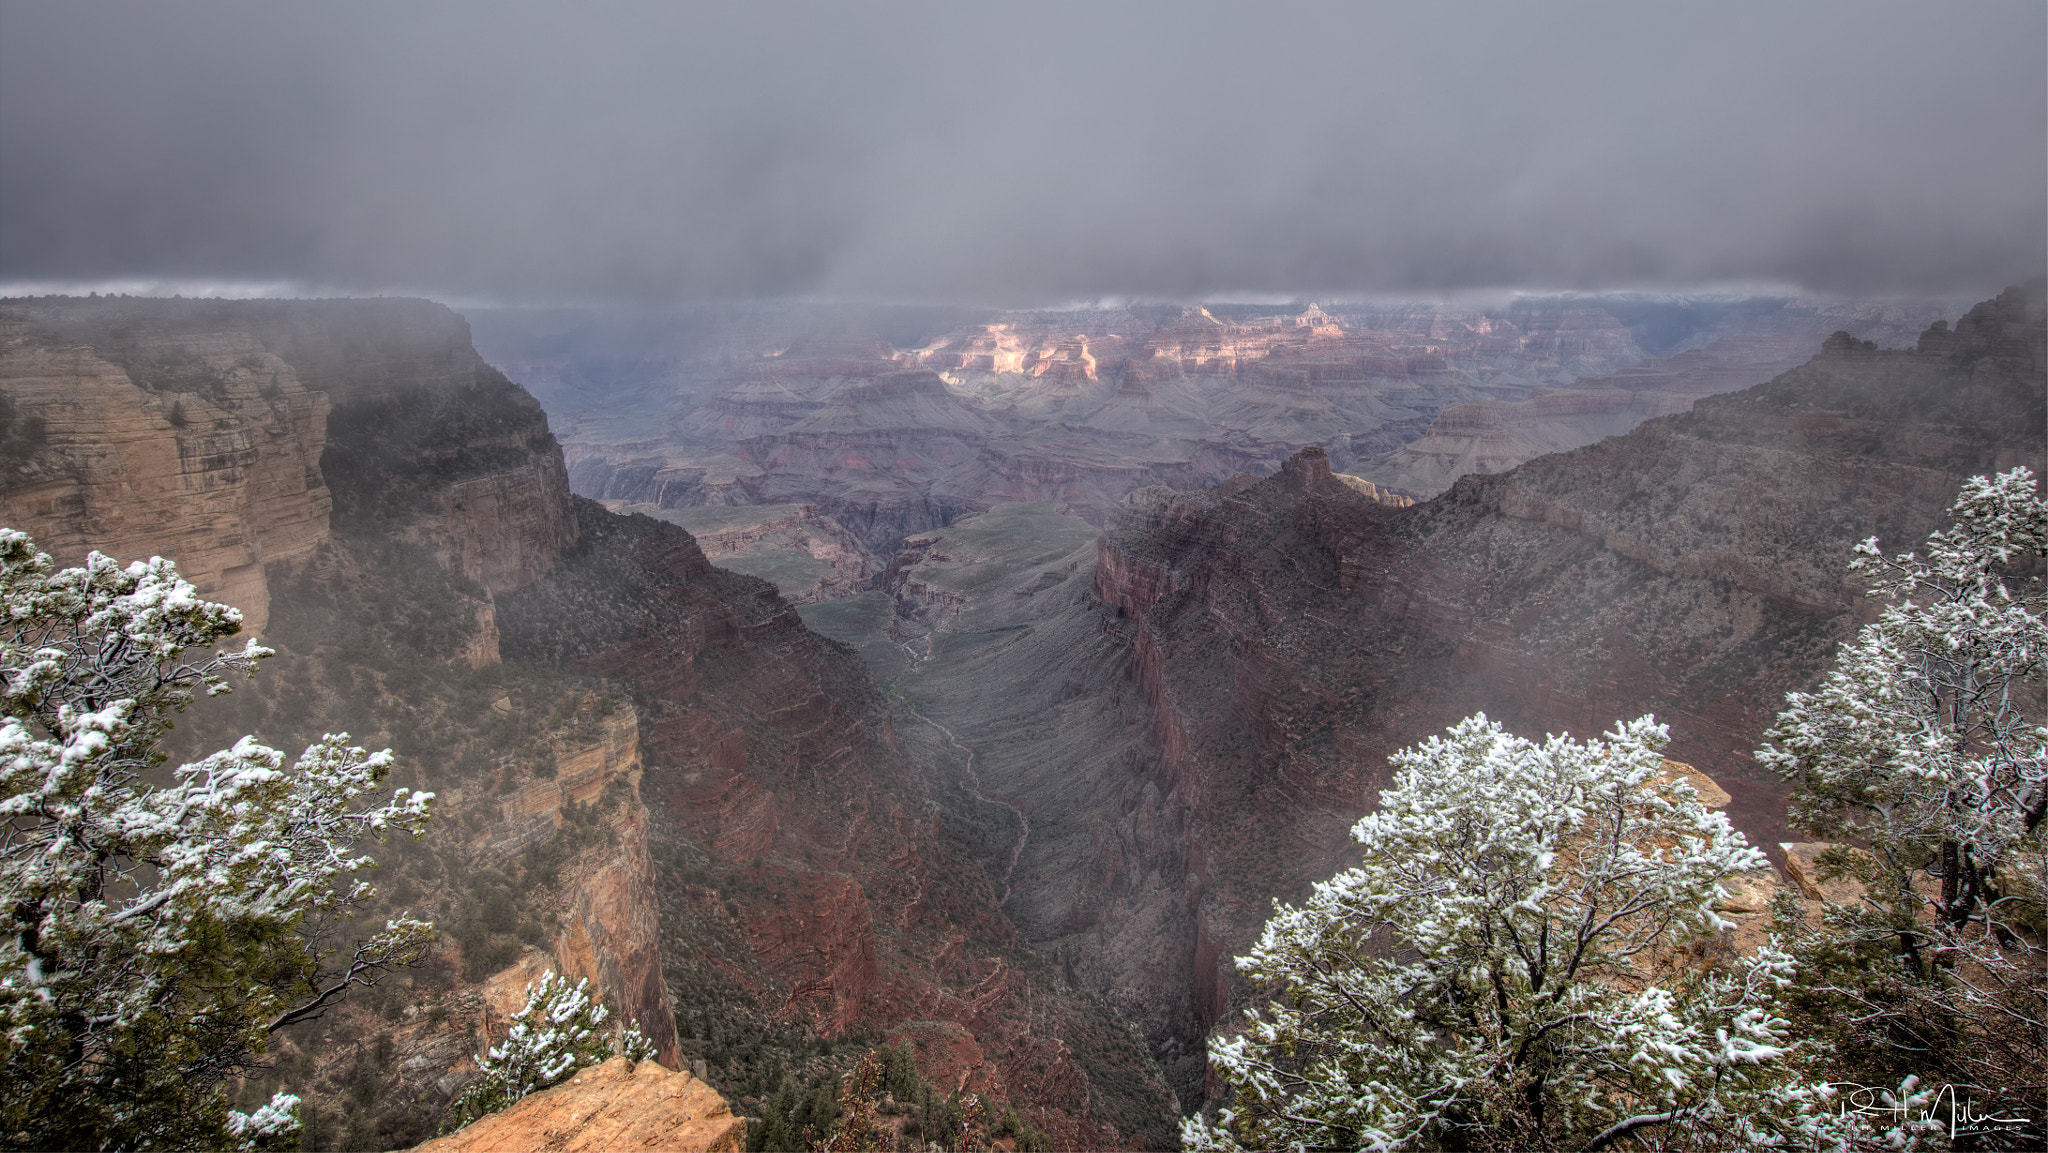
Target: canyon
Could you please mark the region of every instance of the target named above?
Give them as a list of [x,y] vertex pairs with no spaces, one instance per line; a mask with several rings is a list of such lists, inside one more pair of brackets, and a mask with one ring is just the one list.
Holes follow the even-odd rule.
[[442,794],[428,841],[388,847],[386,901],[433,913],[447,942],[425,970],[280,1040],[279,1069],[237,1091],[304,1088],[316,1111],[314,1145],[399,1147],[423,1139],[540,968],[586,977],[659,1044],[661,1065],[756,1112],[779,1084],[827,1085],[870,1045],[905,1042],[938,1090],[988,1095],[1063,1147],[1171,1146],[1175,1116],[1206,1099],[1205,1037],[1250,997],[1232,968],[1272,908],[1346,863],[1349,826],[1374,803],[1388,754],[1478,710],[1520,732],[1591,732],[1652,710],[1672,727],[1671,754],[1724,786],[1733,818],[1760,843],[1786,842],[1781,788],[1748,758],[1786,689],[1807,686],[1869,609],[1843,575],[1851,546],[1869,535],[1908,548],[1938,524],[1964,477],[2018,464],[2044,469],[2044,289],[2037,281],[1976,306],[1532,299],[1489,311],[1438,306],[1145,306],[1047,313],[736,308],[592,338],[587,317],[465,319],[426,301],[234,302],[46,299],[0,304],[0,517],[70,563],[94,546],[126,558],[162,552],[281,650],[260,679],[181,725],[181,751],[251,732],[284,748],[334,726],[400,753],[400,778]]
[[[813,626],[860,646],[915,708],[967,748],[980,793],[1005,800],[1029,821],[1026,841],[1013,821],[983,859],[1015,853],[1008,913],[1075,983],[1098,992],[1142,1029],[1187,1108],[1205,1094],[1202,1038],[1246,999],[1228,959],[1253,941],[1275,898],[1295,899],[1346,861],[1349,825],[1373,803],[1387,755],[1479,710],[1519,732],[1592,734],[1649,711],[1672,726],[1671,755],[1703,769],[1731,793],[1730,816],[1759,844],[1786,842],[1782,785],[1749,759],[1786,690],[1806,687],[1871,609],[1845,577],[1851,547],[1868,536],[1909,548],[1937,526],[1964,478],[2044,459],[2043,289],[2038,282],[1929,327],[1913,350],[1889,351],[1838,333],[1803,365],[1751,389],[1709,397],[1622,435],[1491,475],[1466,475],[1440,497],[1406,507],[1372,499],[1316,449],[1302,449],[1271,478],[1242,476],[1194,493],[1153,486],[1126,495],[1091,548],[1077,530],[993,573],[974,538],[992,512],[914,539],[915,557],[890,586],[895,613],[809,611]],[[891,656],[876,627],[913,639],[905,656]]]
[[[1099,528],[1124,493],[1153,484],[1196,489],[1242,474],[1269,475],[1299,448],[1321,447],[1337,467],[1410,497],[1433,495],[1466,471],[1502,471],[1534,456],[1587,444],[1712,394],[1757,384],[1801,362],[1836,329],[1888,346],[1912,342],[1928,324],[1961,311],[1952,301],[1869,303],[1740,298],[1521,297],[1489,307],[1372,304],[1156,306],[1017,312],[938,308],[712,307],[629,323],[593,316],[483,315],[478,336],[489,357],[531,385],[550,407],[576,490],[616,509],[808,504],[843,528],[884,564],[902,539],[1006,502],[1056,501]],[[786,549],[760,563],[788,567],[798,559]]]
[[[40,535],[68,562],[87,544],[177,559],[209,594],[237,604],[280,652],[258,680],[183,724],[173,753],[191,753],[245,731],[285,748],[340,727],[400,753],[399,779],[440,793],[433,837],[380,851],[387,907],[434,916],[446,942],[428,966],[280,1039],[274,1070],[236,1090],[250,1098],[282,1084],[308,1096],[310,1144],[392,1147],[426,1136],[537,962],[586,978],[658,1043],[663,1063],[695,1070],[742,1106],[789,1074],[830,1078],[831,1054],[893,1037],[913,1043],[927,1080],[1012,1106],[1053,1139],[1072,1147],[1171,1142],[1173,1103],[1140,1040],[1100,1002],[1069,989],[998,911],[993,886],[931,798],[916,756],[894,737],[892,712],[855,655],[807,631],[792,606],[765,581],[712,567],[688,532],[645,516],[618,516],[570,493],[563,459],[538,403],[476,355],[461,317],[421,301],[206,302],[101,299],[12,302],[0,308],[0,361],[13,443],[0,518]],[[241,454],[197,451],[191,430],[198,421]]]

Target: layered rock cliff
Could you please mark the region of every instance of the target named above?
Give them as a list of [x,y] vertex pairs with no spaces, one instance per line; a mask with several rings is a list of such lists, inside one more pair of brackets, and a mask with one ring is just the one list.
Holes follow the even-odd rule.
[[0,436],[13,449],[0,484],[0,521],[29,532],[62,563],[76,564],[93,547],[122,558],[160,553],[180,558],[185,573],[205,594],[241,608],[251,631],[262,631],[270,612],[264,566],[304,561],[326,537],[332,502],[319,467],[330,400],[247,332],[169,329],[132,320],[111,322],[102,343],[88,343],[56,321],[56,310],[12,303],[0,309],[0,396],[6,403],[7,428]]
[[49,298],[0,305],[0,389],[10,405],[14,441],[33,428],[0,486],[0,512],[69,562],[89,546],[126,556],[159,552],[177,559],[203,591],[243,608],[252,632],[268,623],[267,567],[295,567],[328,538],[330,516],[420,544],[489,593],[512,591],[538,576],[573,535],[562,459],[537,403],[475,355],[463,319],[439,305],[407,300],[287,302]]

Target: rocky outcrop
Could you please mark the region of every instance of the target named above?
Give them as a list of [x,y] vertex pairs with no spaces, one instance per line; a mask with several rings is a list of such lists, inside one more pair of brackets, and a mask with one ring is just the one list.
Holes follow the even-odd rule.
[[621,1057],[580,1071],[561,1085],[530,1095],[501,1112],[488,1115],[454,1133],[414,1147],[420,1153],[611,1153],[615,1151],[650,1149],[719,1153],[739,1153],[745,1148],[746,1124],[716,1091],[687,1072],[673,1071],[651,1060],[633,1064]]
[[1395,507],[1410,507],[1416,502],[1414,497],[1396,492],[1359,477],[1341,473],[1334,473],[1334,479],[1373,501]]
[[896,602],[896,620],[934,626],[950,622],[977,605],[1033,596],[1070,576],[1076,567],[1071,558],[1078,552],[1092,554],[1095,531],[1068,508],[1049,502],[1010,502],[958,522],[943,531],[910,537],[875,584]]
[[639,503],[614,506],[615,513],[642,514],[679,525],[691,533],[709,560],[720,566],[769,580],[790,604],[809,604],[848,595],[866,588],[881,567],[860,541],[813,505],[718,505],[665,509]]
[[881,588],[897,602],[899,615],[930,621],[956,616],[967,607],[970,599],[964,594],[922,578],[916,571],[933,562],[943,565],[952,559],[947,553],[934,551],[946,538],[939,534],[924,534],[905,538],[900,549],[883,575]]

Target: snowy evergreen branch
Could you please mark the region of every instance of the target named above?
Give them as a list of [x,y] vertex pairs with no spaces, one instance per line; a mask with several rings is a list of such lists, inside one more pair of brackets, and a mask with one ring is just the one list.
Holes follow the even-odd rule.
[[[0,1026],[5,1060],[0,1097],[0,1142],[46,1147],[221,1146],[278,1139],[296,1101],[282,1098],[250,1117],[230,1113],[218,1086],[263,1052],[268,1032],[331,1001],[335,983],[318,942],[374,893],[359,875],[375,863],[356,848],[365,837],[424,833],[431,795],[396,789],[386,801],[367,801],[388,772],[391,757],[349,745],[346,734],[326,735],[287,767],[285,755],[247,738],[190,764],[167,768],[157,742],[196,693],[217,694],[271,652],[253,641],[230,653],[211,648],[241,627],[237,610],[206,601],[161,557],[125,566],[94,552],[81,567],[56,571],[25,534],[0,528],[0,917]],[[372,971],[417,960],[431,927],[402,917],[357,949],[338,977],[340,986],[369,983]]]
[[[1211,1063],[1235,1095],[1213,1120],[1189,1118],[1181,1135],[1190,1150],[1297,1149],[1585,1148],[1631,1138],[1662,1148],[1850,1148],[1874,1138],[1855,1115],[1829,1111],[1833,1090],[1801,1080],[1775,999],[1795,976],[1788,956],[1773,944],[1731,963],[1709,965],[1686,949],[1730,926],[1713,912],[1723,878],[1765,864],[1721,813],[1707,810],[1686,778],[1664,770],[1665,729],[1646,716],[1584,744],[1559,736],[1536,745],[1479,716],[1391,758],[1398,774],[1376,810],[1355,826],[1364,862],[1319,885],[1304,906],[1278,905],[1256,948],[1236,963],[1273,996],[1235,1033],[1211,1038]],[[1910,1125],[1883,1139],[1914,1140]]]
[[1757,758],[1793,784],[1790,812],[1794,825],[1838,843],[1820,855],[1824,879],[1847,877],[1858,887],[1855,901],[1827,904],[1820,927],[1809,926],[1795,906],[1780,910],[1793,947],[1808,960],[1808,1013],[1862,1080],[1907,1069],[2028,1119],[2020,1143],[2048,1140],[2048,946],[2048,858],[2043,854],[2048,798],[2048,506],[2027,469],[1967,481],[1950,511],[1955,523],[1929,537],[1925,554],[1884,555],[1874,538],[1859,546],[1850,572],[1869,581],[1869,595],[1886,601],[1877,618],[1840,649],[1834,667],[1814,691],[1790,693]]
[[618,1055],[635,1062],[653,1058],[655,1049],[634,1022],[614,1035],[603,1027],[611,1014],[609,1008],[590,993],[587,978],[571,986],[565,978],[550,970],[528,987],[526,1004],[510,1023],[505,1041],[475,1059],[480,1074],[451,1108],[445,1131],[451,1132],[484,1115],[502,1110],[530,1094],[563,1082],[578,1070]]
[[[1926,556],[1886,557],[1873,538],[1860,545],[1850,571],[1870,581],[1869,595],[1889,601],[1877,620],[1843,648],[1833,669],[1815,692],[1790,694],[1757,759],[1796,784],[1790,814],[1795,824],[1818,835],[1856,843],[1861,859],[1838,859],[1845,872],[1856,872],[1887,915],[1863,918],[1870,932],[1898,936],[1909,955],[1936,944],[1919,915],[1924,911],[1951,936],[1972,920],[1996,938],[2011,939],[2008,911],[2025,900],[1998,879],[2023,851],[2039,852],[2041,826],[2048,809],[2048,714],[2041,705],[2048,676],[2048,588],[2039,577],[2039,562],[2048,556],[2048,509],[2026,468],[1970,480],[1952,508],[1956,524],[1929,537]],[[2016,560],[2036,565],[2032,579],[2007,583]]]

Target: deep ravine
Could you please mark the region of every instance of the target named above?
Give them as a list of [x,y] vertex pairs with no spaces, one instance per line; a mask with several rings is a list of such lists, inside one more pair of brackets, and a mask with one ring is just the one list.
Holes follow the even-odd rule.
[[885,691],[913,717],[940,732],[952,747],[964,754],[964,767],[970,795],[978,802],[1006,808],[1016,816],[1019,828],[1017,838],[1010,851],[1008,863],[999,882],[1000,892],[996,905],[1001,908],[1007,905],[1012,894],[1014,874],[1030,838],[1031,828],[1029,817],[1022,805],[1006,799],[989,797],[981,791],[982,781],[976,769],[977,750],[960,740],[950,727],[920,712],[906,693],[897,686],[902,679],[915,673],[922,664],[930,659],[934,634],[925,636],[925,654],[918,656],[909,640],[898,637],[894,640],[910,659],[910,664],[885,684]]

